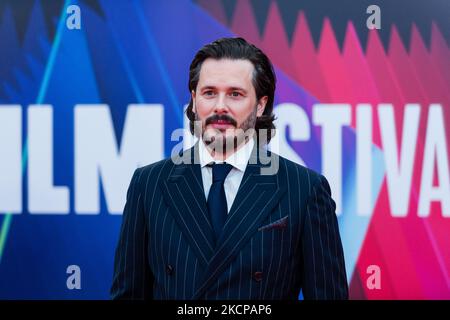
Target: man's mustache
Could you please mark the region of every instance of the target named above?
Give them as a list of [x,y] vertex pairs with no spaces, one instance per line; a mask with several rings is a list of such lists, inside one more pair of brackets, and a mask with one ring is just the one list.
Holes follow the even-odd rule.
[[235,127],[237,126],[237,122],[230,116],[225,114],[221,115],[220,115],[215,114],[210,117],[208,117],[205,121],[205,126],[206,126],[212,123],[219,121],[219,120],[224,121],[234,126]]

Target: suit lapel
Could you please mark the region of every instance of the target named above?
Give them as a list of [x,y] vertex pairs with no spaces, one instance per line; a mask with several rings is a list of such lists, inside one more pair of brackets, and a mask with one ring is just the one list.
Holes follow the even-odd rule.
[[183,163],[175,165],[167,180],[162,182],[163,193],[167,203],[173,210],[169,210],[181,229],[184,235],[189,242],[191,247],[199,258],[199,260],[206,268],[213,254],[214,236],[214,231],[210,222],[202,183],[201,171],[199,162],[194,162],[195,152],[199,150],[194,146],[194,147],[183,152],[181,159],[177,156],[176,161],[180,161]]
[[[277,203],[285,191],[285,183],[279,181],[282,175],[275,174],[269,175],[261,175],[261,169],[263,167],[258,156],[258,152],[267,152],[261,149],[255,147],[245,172],[235,200],[231,208],[221,236],[218,241],[202,282],[193,299],[198,299],[203,295],[205,291],[229,265],[258,228]],[[272,162],[277,156],[272,154]]]

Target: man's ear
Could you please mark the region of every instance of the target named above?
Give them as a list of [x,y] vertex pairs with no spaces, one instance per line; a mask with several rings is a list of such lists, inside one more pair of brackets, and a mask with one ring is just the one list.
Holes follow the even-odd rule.
[[263,96],[263,97],[259,99],[257,107],[257,117],[261,117],[264,112],[265,108],[266,105],[268,100],[268,96]]
[[192,113],[196,113],[196,104],[195,102],[196,94],[194,90],[191,91],[191,95],[193,106],[192,111],[194,112]]

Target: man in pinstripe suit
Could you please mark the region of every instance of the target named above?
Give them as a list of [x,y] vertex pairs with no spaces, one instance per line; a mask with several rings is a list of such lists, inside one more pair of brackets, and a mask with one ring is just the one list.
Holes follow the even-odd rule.
[[276,79],[271,63],[262,51],[241,38],[223,38],[205,46],[197,52],[190,66],[189,85],[191,100],[187,109],[187,115],[191,122],[191,129],[200,139],[194,147],[168,159],[137,169],[133,175],[127,195],[119,241],[116,252],[111,295],[113,299],[297,299],[301,290],[305,299],[348,299],[348,290],[343,253],[335,211],[328,182],[322,175],[268,151],[264,146],[273,135],[273,105]]

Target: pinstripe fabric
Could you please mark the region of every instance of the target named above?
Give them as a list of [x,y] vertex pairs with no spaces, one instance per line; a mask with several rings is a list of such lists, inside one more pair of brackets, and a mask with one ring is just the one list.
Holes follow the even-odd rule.
[[[348,299],[348,289],[342,248],[335,211],[335,204],[331,197],[329,184],[323,176],[274,154],[268,154],[279,161],[279,172],[274,175],[260,175],[262,164],[258,161],[249,163],[225,224],[222,235],[214,246],[213,229],[208,217],[199,164],[185,164],[193,160],[195,147],[180,155],[184,163],[175,165],[171,158],[135,170],[128,192],[119,239],[116,251],[111,295],[112,299],[296,299],[301,289],[305,299]],[[256,147],[250,160],[258,160]]]

